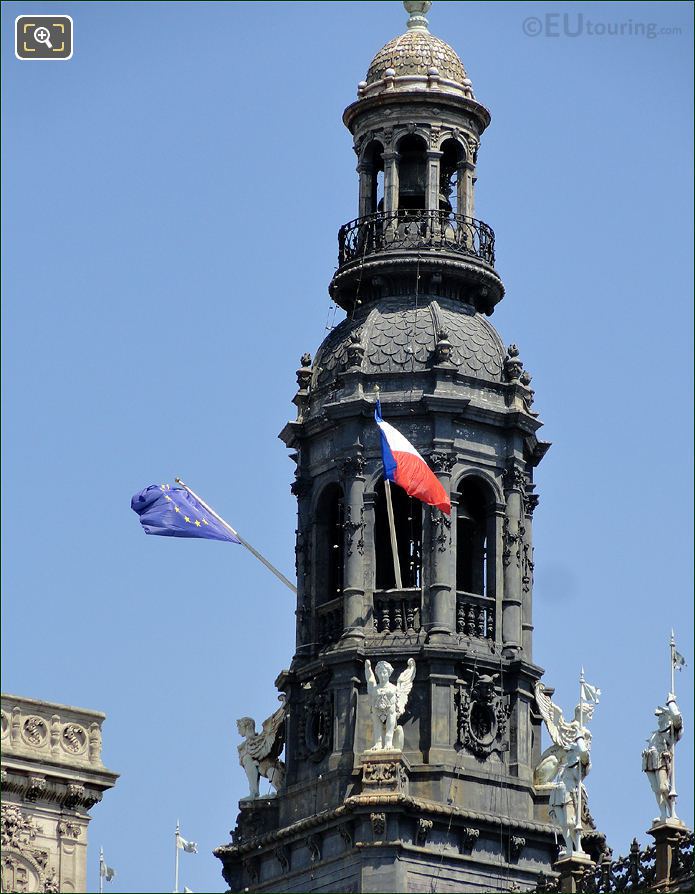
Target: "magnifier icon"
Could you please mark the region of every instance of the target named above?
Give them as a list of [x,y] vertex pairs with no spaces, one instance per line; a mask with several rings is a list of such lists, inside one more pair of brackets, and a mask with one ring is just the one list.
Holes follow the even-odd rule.
[[47,47],[52,49],[52,45],[50,39],[50,33],[49,29],[44,26],[38,26],[34,31],[33,36],[35,41],[39,43],[45,44]]

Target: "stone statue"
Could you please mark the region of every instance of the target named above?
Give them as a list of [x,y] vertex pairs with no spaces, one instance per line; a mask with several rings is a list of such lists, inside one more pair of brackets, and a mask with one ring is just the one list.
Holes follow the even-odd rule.
[[240,765],[244,768],[248,779],[250,792],[247,799],[258,799],[260,776],[267,778],[277,792],[284,782],[285,764],[278,758],[284,746],[285,696],[280,696],[281,706],[277,711],[263,722],[262,731],[257,734],[254,718],[244,717],[237,720],[237,730],[244,740],[238,747]]
[[683,732],[683,721],[673,693],[669,693],[665,706],[658,706],[654,712],[657,718],[657,728],[647,740],[648,747],[642,751],[642,770],[646,772],[660,811],[660,816],[654,819],[655,823],[677,818],[675,811],[675,795],[671,794],[673,751]]
[[583,730],[579,730],[570,748],[565,752],[564,759],[558,769],[557,780],[550,795],[549,804],[549,814],[560,826],[565,845],[560,851],[560,857],[571,857],[578,853],[584,853],[581,844],[582,824],[578,823],[579,787],[582,786],[582,795],[585,799],[585,792],[582,780],[590,770],[590,745],[586,740]]
[[368,694],[374,729],[374,744],[369,751],[388,750],[402,750],[404,739],[403,728],[396,722],[404,712],[408,697],[411,691],[416,671],[415,659],[410,658],[407,663],[407,667],[399,676],[396,684],[390,683],[390,678],[394,671],[392,665],[385,661],[379,661],[373,673],[370,660],[365,660],[365,673],[368,689]]
[[[591,749],[591,733],[583,724],[592,719],[595,705],[584,701],[583,707],[578,704],[575,708],[574,719],[570,722],[565,721],[562,711],[546,694],[542,683],[538,682],[535,685],[535,695],[538,706],[553,744],[544,751],[534,773],[534,783],[536,787],[552,785],[566,753],[574,741],[578,732],[582,730],[588,749]],[[583,722],[580,727],[580,712]]]
[[561,828],[565,846],[560,856],[571,856],[575,853],[583,853],[581,846],[581,827],[576,829],[580,784],[581,788],[582,814],[587,807],[586,791],[582,781],[590,770],[591,732],[583,725],[593,717],[595,704],[588,702],[576,705],[574,719],[570,722],[565,721],[562,711],[546,693],[543,684],[538,681],[535,686],[536,701],[553,743],[542,755],[539,763],[534,772],[534,784],[538,787],[550,787],[549,812]]

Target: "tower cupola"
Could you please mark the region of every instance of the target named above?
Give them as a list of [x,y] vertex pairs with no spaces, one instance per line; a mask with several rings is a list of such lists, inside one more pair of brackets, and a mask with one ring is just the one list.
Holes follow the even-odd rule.
[[407,31],[381,48],[370,64],[366,79],[358,83],[358,99],[345,110],[343,119],[352,134],[359,178],[358,217],[340,229],[338,268],[329,288],[334,301],[348,311],[386,295],[412,290],[415,274],[421,286],[434,295],[451,298],[489,315],[503,295],[503,285],[495,270],[495,249],[493,228],[474,217],[475,168],[481,135],[490,122],[490,112],[475,99],[472,84],[457,53],[447,44],[430,33],[425,15],[432,3],[409,0],[404,4],[409,14]]

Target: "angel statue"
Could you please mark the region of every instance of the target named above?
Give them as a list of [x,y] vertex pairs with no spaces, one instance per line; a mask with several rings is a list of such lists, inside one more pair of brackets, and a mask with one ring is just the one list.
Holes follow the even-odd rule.
[[580,721],[580,713],[583,722],[591,721],[596,704],[584,701],[583,705],[578,704],[575,708],[574,719],[570,722],[565,721],[561,708],[552,701],[541,682],[536,682],[535,687],[536,701],[553,744],[544,751],[534,773],[533,783],[536,787],[552,785],[566,753],[572,746],[578,732],[582,730],[587,747],[590,751],[591,745],[591,732]]
[[368,695],[374,728],[374,744],[369,751],[388,750],[402,750],[404,741],[403,727],[396,723],[405,710],[408,697],[411,692],[416,671],[415,659],[410,658],[407,663],[407,667],[399,676],[396,684],[389,682],[394,670],[391,664],[385,661],[379,661],[373,672],[370,660],[365,660],[365,673],[368,689]]
[[284,695],[279,697],[282,704],[278,710],[263,722],[261,732],[257,734],[254,718],[244,717],[237,720],[237,730],[244,740],[238,747],[240,765],[244,768],[249,784],[250,794],[246,800],[259,798],[259,782],[261,776],[266,777],[275,790],[271,795],[272,798],[283,784],[285,775],[285,764],[279,758],[284,745],[285,697]]
[[683,735],[683,720],[674,694],[669,692],[665,706],[659,706],[654,712],[657,718],[657,728],[647,741],[647,748],[642,751],[642,770],[646,772],[660,811],[660,816],[654,819],[655,823],[678,819],[675,810],[675,794],[672,790],[672,775],[673,753],[676,744]]
[[[534,772],[534,786],[551,787],[549,813],[561,827],[565,846],[562,856],[570,856],[576,852],[582,853],[581,842],[581,831],[582,823],[577,821],[577,813],[579,806],[579,791],[581,786],[582,815],[587,808],[587,794],[582,781],[590,770],[591,733],[582,722],[592,719],[596,702],[584,701],[576,706],[574,719],[570,722],[565,721],[561,708],[552,701],[541,682],[536,682],[535,687],[536,701],[549,733],[553,744],[543,752],[539,763]],[[600,691],[582,683],[586,691],[591,691],[595,700]]]

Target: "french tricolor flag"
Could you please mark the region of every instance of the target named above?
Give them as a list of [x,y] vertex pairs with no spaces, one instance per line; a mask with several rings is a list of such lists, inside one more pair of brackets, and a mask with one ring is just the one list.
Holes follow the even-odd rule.
[[404,489],[409,496],[415,497],[425,503],[435,506],[445,513],[450,514],[451,506],[450,500],[442,485],[423,458],[409,441],[391,425],[382,419],[380,401],[377,400],[375,411],[375,420],[380,432],[385,477]]

